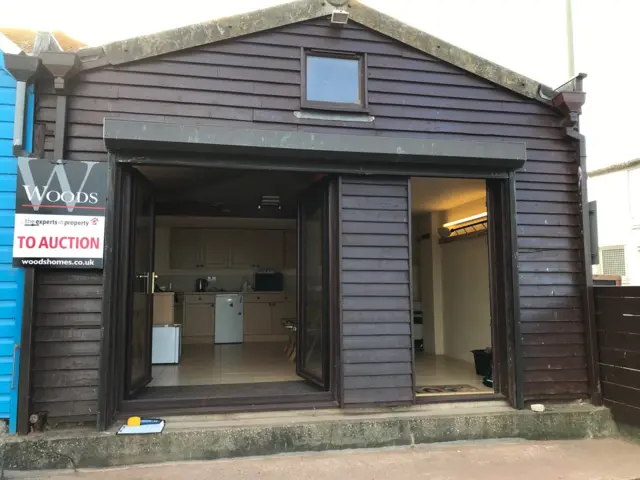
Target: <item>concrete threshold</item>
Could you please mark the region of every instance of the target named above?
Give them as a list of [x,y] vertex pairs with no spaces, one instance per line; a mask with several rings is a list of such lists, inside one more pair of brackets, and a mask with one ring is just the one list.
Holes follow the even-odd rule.
[[86,429],[59,430],[19,437],[4,437],[4,469],[23,470],[90,468],[192,460],[205,460],[316,451],[403,446],[441,442],[498,439],[548,440],[594,438],[616,435],[617,430],[608,409],[589,405],[561,405],[549,407],[544,413],[514,410],[501,402],[474,402],[415,406],[411,407],[346,410],[321,410],[165,417],[167,423],[163,433],[155,435],[125,436],[116,435],[116,427],[107,432],[97,432]]

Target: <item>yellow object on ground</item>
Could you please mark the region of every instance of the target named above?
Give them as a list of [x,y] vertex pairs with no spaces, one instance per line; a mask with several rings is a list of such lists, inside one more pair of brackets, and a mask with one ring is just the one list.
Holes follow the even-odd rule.
[[141,424],[141,418],[137,416],[133,416],[135,417],[129,417],[127,421],[127,425],[130,426],[140,426]]

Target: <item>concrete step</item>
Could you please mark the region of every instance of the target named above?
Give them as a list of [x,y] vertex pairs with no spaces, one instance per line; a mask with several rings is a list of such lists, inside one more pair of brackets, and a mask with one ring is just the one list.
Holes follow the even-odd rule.
[[608,409],[586,405],[551,406],[543,413],[513,410],[502,402],[469,402],[471,403],[427,405],[400,408],[344,410],[313,410],[289,412],[238,413],[202,416],[165,417],[167,423],[164,433],[155,435],[121,436],[115,434],[115,429],[99,433],[83,429],[48,432],[21,437],[7,436],[4,450],[5,468],[12,470],[26,470],[83,467],[89,468],[189,460],[205,460],[299,452],[414,445],[438,442],[517,438],[533,440],[574,439],[610,436],[618,432]]

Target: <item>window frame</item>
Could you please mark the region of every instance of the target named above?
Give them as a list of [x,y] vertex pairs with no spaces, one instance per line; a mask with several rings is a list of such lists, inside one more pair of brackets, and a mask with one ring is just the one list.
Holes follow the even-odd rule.
[[[358,53],[335,51],[312,49],[301,48],[301,108],[308,109],[337,111],[350,112],[368,112],[367,66],[367,53]],[[354,60],[358,60],[359,72],[359,84],[361,103],[357,104],[337,102],[329,102],[313,100],[307,100],[307,56],[333,58]]]

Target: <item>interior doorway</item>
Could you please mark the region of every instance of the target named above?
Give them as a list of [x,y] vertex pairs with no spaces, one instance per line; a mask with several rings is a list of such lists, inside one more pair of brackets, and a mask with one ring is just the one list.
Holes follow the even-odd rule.
[[470,395],[475,398],[495,394],[498,390],[494,380],[499,374],[494,367],[494,325],[492,321],[493,310],[489,233],[494,213],[488,204],[487,182],[481,179],[437,178],[415,177],[411,179],[412,246],[413,338],[415,366],[414,370],[417,399]]
[[204,410],[228,409],[264,405],[270,408],[297,403],[326,407],[334,405],[330,360],[334,318],[330,306],[334,294],[330,280],[330,251],[336,240],[331,226],[333,178],[318,174],[201,168],[118,165],[129,180],[123,184],[130,199],[121,234],[122,261],[127,265],[122,298],[114,300],[123,304],[125,339],[122,412],[191,411],[195,405]]

